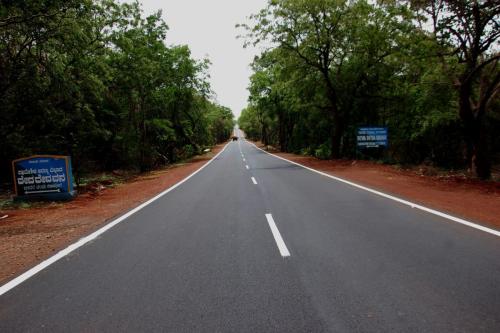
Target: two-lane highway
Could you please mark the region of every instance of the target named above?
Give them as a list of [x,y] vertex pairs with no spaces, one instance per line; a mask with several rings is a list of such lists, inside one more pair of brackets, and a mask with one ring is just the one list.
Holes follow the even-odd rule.
[[0,296],[0,332],[30,331],[65,332],[69,331],[274,332],[389,332],[500,332],[500,238],[373,194],[312,172],[269,155],[245,141],[239,140],[228,144],[223,152],[202,170],[181,185],[144,207],[101,235]]

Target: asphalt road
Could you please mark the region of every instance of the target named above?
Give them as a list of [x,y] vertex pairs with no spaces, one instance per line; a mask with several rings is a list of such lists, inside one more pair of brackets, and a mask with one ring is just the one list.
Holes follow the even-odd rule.
[[500,238],[495,236],[404,205],[325,177],[273,157],[240,140],[232,143],[209,165],[180,186],[147,206],[100,236],[32,277],[0,297],[0,332],[113,332],[117,331],[226,332],[500,332]]

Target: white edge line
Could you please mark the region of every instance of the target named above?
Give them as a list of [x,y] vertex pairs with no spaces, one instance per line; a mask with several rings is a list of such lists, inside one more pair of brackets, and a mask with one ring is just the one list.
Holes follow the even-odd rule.
[[290,254],[276,225],[272,216],[272,214],[265,214],[268,223],[274,238],[279,250],[282,257],[286,257],[290,256]]
[[378,195],[398,202],[403,204],[447,219],[470,227],[496,236],[500,237],[500,231],[489,228],[463,219],[429,208],[403,199],[378,191],[355,183],[314,169],[303,165],[299,163],[291,161],[287,159],[270,153],[258,147],[254,143],[250,143],[256,148],[274,157],[285,161],[322,175],[330,178],[347,184],[352,186]]
[[257,182],[255,178],[253,177],[251,177],[251,179],[253,183],[253,184],[257,185]]
[[68,246],[49,258],[33,267],[24,273],[18,276],[0,287],[0,296],[4,294],[30,278],[57,261],[96,238],[105,232],[123,221],[132,215],[168,193],[182,184],[209,165],[213,161],[225,150],[228,145],[227,143],[220,152],[198,169],[185,178],[154,197],[136,207],[89,235]]

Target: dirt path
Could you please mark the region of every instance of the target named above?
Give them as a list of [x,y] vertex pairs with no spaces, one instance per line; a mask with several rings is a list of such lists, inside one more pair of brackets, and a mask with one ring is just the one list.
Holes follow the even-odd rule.
[[222,149],[224,145],[218,145],[211,152],[194,158],[188,162],[171,167],[164,170],[156,171],[140,176],[128,183],[123,184],[101,191],[97,194],[88,193],[79,196],[73,201],[66,203],[54,203],[36,208],[9,210],[4,210],[2,214],[9,214],[8,218],[0,220],[0,283],[6,282],[54,253],[95,230],[107,222],[146,201],[189,175],[203,165]]
[[500,182],[496,181],[487,182],[455,176],[428,176],[421,174],[422,170],[400,170],[388,165],[382,165],[368,161],[322,160],[310,157],[286,153],[272,152],[276,155],[304,165],[357,183],[432,208],[500,230]]

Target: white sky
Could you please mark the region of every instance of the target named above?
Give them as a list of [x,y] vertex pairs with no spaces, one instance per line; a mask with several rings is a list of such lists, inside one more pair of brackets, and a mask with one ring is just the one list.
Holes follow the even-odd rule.
[[248,22],[247,17],[265,7],[268,0],[159,0],[140,0],[147,15],[161,8],[164,19],[170,28],[166,40],[166,44],[186,44],[190,47],[193,58],[198,59],[208,57],[212,64],[209,71],[211,77],[210,81],[212,89],[215,93],[217,102],[230,108],[237,118],[246,105],[248,96],[247,88],[251,72],[249,65],[258,51],[253,48],[243,49],[243,39],[236,39],[236,35],[244,33],[241,29],[236,29],[235,24]]

